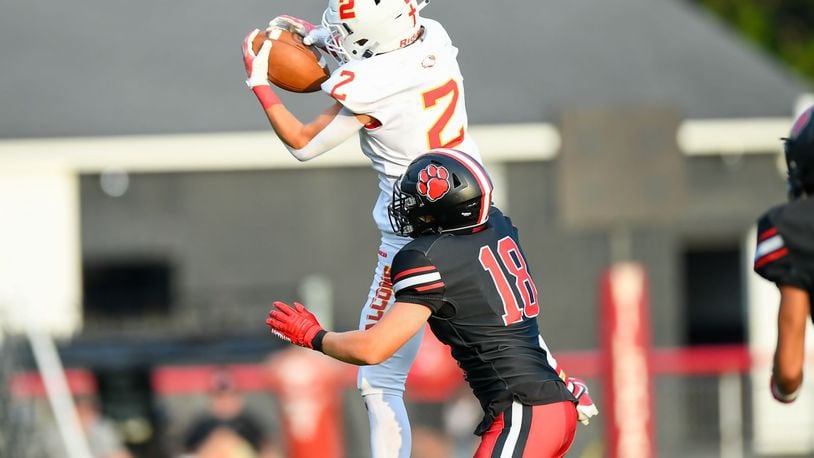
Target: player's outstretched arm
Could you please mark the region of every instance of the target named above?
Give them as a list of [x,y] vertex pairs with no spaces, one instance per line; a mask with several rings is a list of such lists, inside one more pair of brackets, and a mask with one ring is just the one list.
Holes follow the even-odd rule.
[[778,337],[771,383],[772,393],[776,400],[787,403],[795,400],[802,382],[805,350],[804,348],[806,323],[809,318],[810,310],[810,298],[807,292],[800,288],[788,285],[780,285],[781,300],[778,316]]
[[320,351],[338,360],[357,365],[372,365],[380,363],[391,356],[423,327],[431,314],[431,310],[423,305],[401,302],[396,302],[375,326],[363,331],[328,332],[323,329],[314,316],[300,304],[294,302],[294,307],[276,301],[265,322],[274,334],[295,344]]
[[420,330],[424,327],[431,314],[431,310],[423,305],[401,302],[396,302],[377,324],[366,330],[327,334],[323,344],[323,353],[345,362],[358,365],[373,365],[381,363],[391,356]]
[[[341,104],[336,103],[325,110],[310,123],[303,123],[281,103],[265,109],[266,116],[278,137],[288,146],[294,149],[301,149],[306,147],[314,138],[334,121],[342,108]],[[345,134],[341,141],[358,131],[361,126],[355,119]]]
[[252,42],[260,30],[255,29],[245,37],[242,47],[243,59],[248,78],[246,82],[257,98],[275,132],[295,158],[302,161],[311,159],[331,149],[357,132],[373,118],[365,115],[356,115],[343,108],[337,101],[311,122],[305,124],[286,108],[272,88],[267,78],[268,66],[268,55],[273,44],[271,40],[266,40],[256,55],[252,48]]

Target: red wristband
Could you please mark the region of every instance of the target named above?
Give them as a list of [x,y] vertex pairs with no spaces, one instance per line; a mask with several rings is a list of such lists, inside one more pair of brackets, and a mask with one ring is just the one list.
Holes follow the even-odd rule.
[[282,103],[269,85],[260,85],[252,87],[252,90],[256,96],[264,110],[266,110],[274,105]]

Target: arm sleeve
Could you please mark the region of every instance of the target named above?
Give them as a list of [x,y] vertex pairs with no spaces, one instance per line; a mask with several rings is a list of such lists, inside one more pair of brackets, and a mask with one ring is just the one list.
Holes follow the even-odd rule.
[[540,347],[545,351],[548,364],[552,367],[560,378],[564,380],[567,376],[567,375],[563,368],[560,367],[558,362],[553,353],[550,349],[541,334],[540,336],[539,334],[538,339]]
[[422,252],[415,250],[402,250],[395,256],[391,269],[393,289],[397,301],[423,305],[431,309],[434,314],[444,306],[444,300],[445,284],[438,270]]
[[334,148],[360,130],[362,125],[356,118],[354,114],[346,108],[342,108],[335,118],[308,143],[303,148],[295,149],[287,145],[286,147],[294,158],[300,161],[307,161],[316,157]]
[[789,254],[789,249],[782,235],[778,230],[774,222],[777,212],[772,210],[758,220],[757,241],[754,262],[754,271],[764,278],[778,285],[789,285],[805,289],[806,285],[794,267]]

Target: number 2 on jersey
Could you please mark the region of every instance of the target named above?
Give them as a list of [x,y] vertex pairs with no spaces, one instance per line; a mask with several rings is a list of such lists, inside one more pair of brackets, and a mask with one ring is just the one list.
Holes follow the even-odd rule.
[[347,97],[346,93],[340,93],[336,91],[343,86],[352,82],[355,78],[355,73],[349,70],[342,70],[340,74],[342,78],[332,89],[330,95],[334,98],[339,101],[344,101]]
[[456,137],[446,142],[443,141],[441,137],[444,130],[451,119],[457,106],[460,91],[457,82],[453,79],[451,79],[444,84],[436,88],[423,93],[423,101],[425,109],[429,109],[437,105],[440,99],[450,96],[449,102],[443,111],[441,115],[427,133],[429,149],[444,148],[453,148],[463,142],[464,138],[464,127],[461,126]]
[[[500,263],[489,245],[480,247],[479,260],[483,268],[490,274],[503,304],[504,313],[502,317],[505,325],[510,325],[521,321],[525,318],[531,318],[537,316],[539,312],[539,306],[537,298],[537,290],[528,271],[527,265],[518,246],[512,238],[507,236],[501,239],[497,245],[497,249]],[[514,290],[506,278],[502,265],[515,279]],[[516,290],[523,302],[522,312],[519,306],[515,294]]]

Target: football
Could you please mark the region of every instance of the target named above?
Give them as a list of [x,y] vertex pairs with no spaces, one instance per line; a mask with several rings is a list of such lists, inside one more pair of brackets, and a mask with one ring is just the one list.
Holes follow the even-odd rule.
[[277,86],[286,90],[299,93],[314,92],[320,90],[320,84],[326,80],[330,75],[325,59],[317,49],[304,45],[300,35],[282,29],[269,29],[258,34],[252,42],[253,50],[256,54],[266,39],[271,39],[272,47],[269,53],[268,70],[268,79]]

